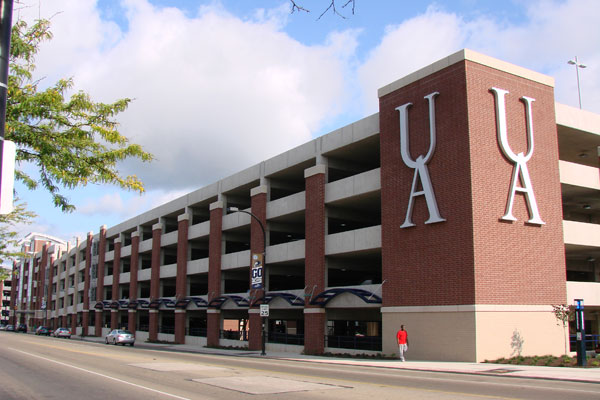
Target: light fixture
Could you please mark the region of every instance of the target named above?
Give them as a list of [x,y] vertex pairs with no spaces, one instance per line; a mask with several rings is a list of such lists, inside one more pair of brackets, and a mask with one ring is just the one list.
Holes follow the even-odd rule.
[[580,110],[582,108],[581,103],[580,81],[579,78],[579,69],[582,68],[586,68],[586,65],[579,63],[577,56],[575,56],[574,60],[569,60],[567,64],[574,65],[576,69],[577,79],[577,83],[579,102],[579,106]]
[[591,209],[591,205],[589,204],[585,204],[581,207],[586,210],[590,210]]
[[584,152],[577,155],[579,156],[577,157],[582,158],[587,158],[589,155],[586,153]]

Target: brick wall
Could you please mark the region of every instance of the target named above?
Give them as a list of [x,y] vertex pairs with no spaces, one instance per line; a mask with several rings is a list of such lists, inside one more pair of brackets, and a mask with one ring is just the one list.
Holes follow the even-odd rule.
[[[105,265],[106,239],[106,227],[104,226],[100,228],[99,236],[98,257],[97,278],[96,301],[101,303],[104,298],[104,287]],[[95,313],[95,336],[99,337],[102,336],[103,315],[104,313],[103,309],[98,309]]]
[[[209,258],[208,285],[208,301],[220,296],[221,292],[221,268],[222,246],[222,226],[223,210],[222,205],[212,203],[210,214]],[[219,346],[220,317],[220,313],[207,312],[207,346]],[[207,310],[210,311],[217,311],[215,310]]]
[[[556,304],[566,302],[566,279],[562,222],[562,206],[558,162],[558,147],[554,105],[554,95],[552,87],[504,73],[473,62],[467,62],[467,77],[471,158],[472,165],[476,298],[477,304]],[[534,225],[525,223],[530,219],[524,194],[515,194],[513,214],[517,221],[509,222],[499,220],[505,213],[514,164],[503,155],[497,139],[495,100],[491,87],[508,90],[505,99],[508,140],[511,149],[515,154],[528,152],[525,103],[519,99],[524,96],[536,99],[531,104],[534,144],[533,154],[527,165],[540,216],[546,225]]]
[[[547,86],[469,61],[461,61],[380,98],[382,209],[382,270],[386,283],[383,287],[383,306],[416,306],[472,304],[546,304],[565,301],[565,283],[560,190],[553,90]],[[512,223],[500,221],[505,211],[513,166],[503,155],[497,140],[496,119],[494,96],[490,89],[494,85],[511,92],[506,97],[509,140],[514,153],[526,152],[525,110],[524,103],[518,100],[522,95],[535,98],[533,105],[534,154],[528,165],[537,202],[546,225],[540,226],[525,223],[529,218],[523,195],[516,194],[514,214],[518,221]],[[433,92],[440,92],[435,101],[437,144],[428,168],[440,212],[445,222],[425,224],[429,214],[424,196],[416,196],[413,215],[414,227],[400,228],[405,219],[414,171],[405,165],[400,154],[399,106],[409,102],[413,104],[408,110],[410,153],[413,159],[426,154],[429,148],[429,105],[423,97]]]
[[[470,172],[466,88],[464,64],[460,62],[380,98],[380,120],[382,223],[382,274],[386,282],[383,286],[383,306],[398,306],[472,304],[474,300],[473,258]],[[429,105],[424,97],[434,92],[440,92],[435,98],[436,130],[436,147],[428,166],[429,173],[440,214],[447,221],[430,224],[423,223],[430,217],[424,196],[415,197],[412,219],[416,226],[400,229],[405,220],[415,170],[406,166],[401,157],[400,142],[399,113],[396,108],[407,103],[412,103],[408,110],[408,132],[410,153],[413,160],[427,153],[430,147]]]
[[[152,236],[151,272],[150,293],[151,299],[158,299],[160,296],[160,276],[161,254],[161,247],[162,225],[161,223],[153,225]],[[158,333],[159,313],[157,309],[149,309],[149,341],[156,341],[158,337]]]
[[[262,319],[259,314],[253,313],[249,313],[249,329],[248,346],[250,350],[257,350],[262,348]],[[256,193],[251,198],[251,211],[262,223],[266,230],[266,210],[267,196],[266,191],[258,190],[262,187],[255,188]],[[265,247],[263,232],[258,222],[253,218],[251,218],[251,254],[262,253]],[[265,290],[253,290],[251,287],[251,279],[253,262],[250,259],[250,275],[249,279],[250,285],[250,296],[252,302],[264,297]],[[268,269],[268,261],[265,256],[263,275],[263,285],[266,285]],[[252,307],[257,308],[258,306]]]
[[[325,288],[326,267],[325,258],[325,207],[324,203],[325,193],[325,173],[317,173],[309,176],[305,179],[306,195],[305,228],[305,283],[307,293],[320,294]],[[305,351],[310,354],[321,354],[324,350],[324,324],[325,314],[305,313],[305,345]],[[307,297],[305,307],[309,309],[317,307],[308,304],[311,299]]]
[[[176,292],[177,299],[181,299],[186,297],[187,285],[187,264],[189,219],[187,215],[185,215],[180,217],[178,224],[177,258]],[[185,309],[175,311],[175,343],[180,344],[185,343],[185,338],[186,316]]]
[[87,237],[85,252],[86,256],[85,262],[84,283],[83,303],[82,324],[82,332],[84,336],[88,335],[89,317],[89,298],[90,280],[91,258],[91,250],[93,238],[91,231]]
[[[121,249],[121,243],[119,239],[114,240],[114,248],[113,255],[114,253],[113,266],[113,273],[112,296],[112,301],[118,301],[120,297],[119,295],[120,273]],[[111,329],[115,329],[119,328],[120,323],[118,319],[119,312],[111,312]]]
[[[131,236],[131,261],[130,284],[129,288],[130,290],[130,300],[132,301],[137,300],[138,292],[138,282],[139,260],[139,242],[140,240],[138,232],[133,232]],[[134,334],[137,329],[137,314],[136,310],[128,310],[128,330]]]

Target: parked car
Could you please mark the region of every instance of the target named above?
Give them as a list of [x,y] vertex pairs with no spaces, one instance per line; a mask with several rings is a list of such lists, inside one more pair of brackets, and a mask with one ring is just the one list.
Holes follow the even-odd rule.
[[27,325],[23,323],[19,324],[18,324],[15,330],[17,331],[15,332],[20,332],[27,333]]
[[64,328],[60,327],[62,328],[57,328],[53,333],[52,335],[55,337],[60,338],[65,338],[70,339],[71,337],[71,332],[68,328]]
[[6,326],[6,331],[15,332],[15,326],[11,324]]
[[48,336],[51,334],[51,330],[47,327],[43,326],[40,326],[36,329],[35,334],[36,335],[44,335]]
[[7,325],[0,325],[0,331],[6,331],[7,329]]
[[110,332],[105,338],[105,343],[108,344],[110,343],[114,345],[119,344],[123,345],[128,344],[134,346],[135,341],[135,337],[130,331],[119,329],[115,329]]

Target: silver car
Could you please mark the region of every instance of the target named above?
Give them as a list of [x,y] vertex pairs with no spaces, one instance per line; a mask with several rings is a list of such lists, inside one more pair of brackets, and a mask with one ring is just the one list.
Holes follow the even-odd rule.
[[119,329],[115,329],[110,332],[105,338],[105,343],[108,344],[110,343],[114,345],[119,344],[123,345],[128,344],[134,347],[135,340],[135,336],[130,332],[126,330]]
[[71,332],[69,329],[60,327],[53,332],[53,336],[59,338],[66,338],[70,339],[71,337]]

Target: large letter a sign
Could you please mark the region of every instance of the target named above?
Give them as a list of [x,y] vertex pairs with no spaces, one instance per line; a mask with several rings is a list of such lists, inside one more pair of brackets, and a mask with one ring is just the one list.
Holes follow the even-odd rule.
[[[527,153],[514,154],[508,143],[506,117],[505,96],[509,91],[493,87],[490,89],[494,94],[496,101],[496,115],[498,142],[505,157],[514,163],[512,178],[505,213],[501,218],[502,220],[513,221],[517,221],[512,213],[514,200],[516,192],[522,192],[525,196],[530,217],[527,222],[532,224],[543,225],[544,223],[540,217],[527,165],[533,154],[534,148],[534,140],[533,133],[531,103],[536,100],[525,96],[520,99],[524,102],[526,109],[526,115],[528,146]],[[521,180],[522,187],[517,186],[518,180]]]

